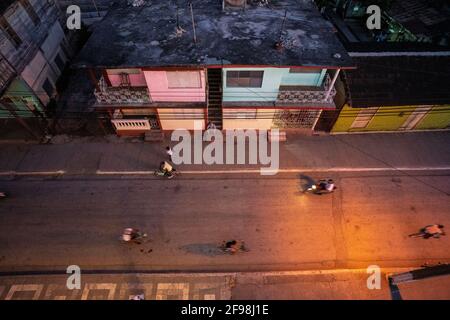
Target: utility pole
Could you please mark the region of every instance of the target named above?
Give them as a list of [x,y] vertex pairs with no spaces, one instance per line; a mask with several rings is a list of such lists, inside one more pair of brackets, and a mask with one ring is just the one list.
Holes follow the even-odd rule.
[[334,86],[340,72],[340,68],[339,70],[338,68],[334,75],[327,92],[325,97],[324,100],[325,102],[329,97],[331,92]]
[[194,17],[192,2],[190,2],[190,6],[191,16],[193,28],[194,43],[196,44],[197,43],[196,32]]
[[92,0],[94,6],[96,10],[98,17],[100,17],[100,14],[95,0]]

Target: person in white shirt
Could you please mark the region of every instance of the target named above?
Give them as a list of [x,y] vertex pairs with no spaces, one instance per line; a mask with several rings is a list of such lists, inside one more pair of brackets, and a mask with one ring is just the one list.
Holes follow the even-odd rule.
[[332,192],[334,190],[335,186],[334,181],[331,179],[329,179],[326,184],[325,187],[325,188],[328,192]]
[[166,148],[166,152],[168,156],[170,161],[172,162],[172,158],[173,152],[171,148],[169,147],[171,146],[167,146]]

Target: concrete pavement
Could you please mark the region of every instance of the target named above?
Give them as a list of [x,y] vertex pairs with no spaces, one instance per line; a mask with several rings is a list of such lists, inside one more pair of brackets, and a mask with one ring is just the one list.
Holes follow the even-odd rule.
[[[395,170],[395,168],[409,168],[424,169],[443,168],[450,169],[450,132],[424,132],[416,133],[322,136],[312,136],[288,135],[288,141],[280,144],[280,168],[285,169],[313,170],[317,169],[326,170],[341,168],[373,168]],[[54,138],[54,144],[47,145],[25,144],[0,144],[0,175],[13,175],[17,173],[43,172],[47,173],[63,171],[67,174],[94,174],[98,172],[115,172],[119,174],[130,172],[148,172],[154,170],[165,157],[165,146],[175,144],[168,140],[161,143],[144,142],[137,139],[125,139],[112,136],[104,137],[69,138],[62,135]],[[244,169],[258,170],[261,165],[181,165],[179,169],[185,171],[220,170],[224,171]]]
[[[145,300],[288,300],[337,300],[391,300],[392,296],[386,277],[387,274],[406,271],[402,269],[382,269],[380,288],[368,289],[366,284],[368,275],[364,269],[344,270],[327,270],[283,272],[237,273],[185,273],[181,274],[135,273],[107,273],[99,274],[82,272],[80,289],[69,290],[66,285],[68,275],[50,275],[46,274],[30,275],[0,275],[0,300],[102,300],[127,300],[136,295],[144,295]],[[439,300],[450,299],[450,276],[440,276],[411,282],[403,283],[399,286],[399,296],[405,300],[428,299]]]

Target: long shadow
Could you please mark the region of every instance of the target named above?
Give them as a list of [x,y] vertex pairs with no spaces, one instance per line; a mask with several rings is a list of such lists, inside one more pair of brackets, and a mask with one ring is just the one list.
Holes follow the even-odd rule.
[[312,177],[302,174],[300,174],[299,177],[299,191],[303,193],[304,192],[310,187],[315,184],[315,179],[312,178]]
[[400,290],[397,285],[392,283],[392,279],[389,278],[389,286],[392,300],[403,300],[401,295]]

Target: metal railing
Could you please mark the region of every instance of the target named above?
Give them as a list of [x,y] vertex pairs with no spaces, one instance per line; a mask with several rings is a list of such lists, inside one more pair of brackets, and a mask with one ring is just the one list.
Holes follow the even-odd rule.
[[325,79],[324,85],[316,90],[307,89],[303,90],[298,89],[294,90],[284,89],[280,89],[277,99],[277,103],[306,103],[304,104],[313,103],[327,103],[332,104],[334,97],[336,94],[336,89],[333,87],[327,99],[327,93],[329,89],[331,84],[331,78],[327,75]]
[[140,120],[132,119],[126,120],[128,119],[115,119],[111,120],[111,122],[114,126],[117,131],[125,131],[123,130],[131,131],[136,130],[141,131],[146,130],[150,131],[151,130],[151,126],[149,120],[144,119]]
[[99,81],[99,90],[95,88],[94,94],[96,97],[98,104],[115,104],[150,103],[151,101],[150,95],[147,87],[143,86],[135,87],[131,86],[109,87],[106,83],[103,77]]

